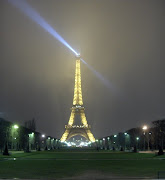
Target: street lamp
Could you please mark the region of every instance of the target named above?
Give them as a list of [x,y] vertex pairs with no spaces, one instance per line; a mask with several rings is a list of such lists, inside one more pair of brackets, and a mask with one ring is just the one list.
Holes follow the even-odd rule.
[[57,150],[58,148],[58,144],[59,146],[58,140],[57,138],[55,144]]
[[136,137],[137,143],[137,148],[138,150],[138,146],[139,142],[138,144],[139,140],[139,137]]
[[108,143],[108,149],[110,149],[110,142],[109,144],[110,137],[107,137]]
[[12,149],[17,149],[18,148],[18,144],[16,143],[18,143],[16,139],[17,139],[18,135],[18,131],[17,131],[19,127],[17,124],[14,124],[11,129],[12,143]]
[[148,147],[150,143],[150,149],[152,149],[152,143],[151,138],[152,132],[149,132],[148,135]]
[[103,149],[106,149],[105,144],[105,138],[103,138]]
[[98,139],[96,139],[96,148],[98,152],[99,150],[98,143]]
[[52,138],[48,137],[47,136],[46,145],[49,151],[51,148],[51,139]]
[[126,150],[130,150],[130,135],[126,132],[124,133],[125,137],[125,150],[128,149]]
[[[113,139],[114,143],[113,143],[115,147],[114,146],[115,149],[119,147],[116,147],[119,145],[115,142],[118,140]],[[113,135],[114,138],[118,138],[117,137],[116,133],[115,135]]]
[[15,128],[13,129],[18,129],[19,127],[19,126],[15,124],[13,127]]
[[31,134],[28,134],[29,139],[28,137],[29,145],[29,150],[32,150],[34,148],[34,144],[35,140],[34,141],[35,136],[33,135],[35,135],[33,131]]
[[[143,131],[144,137],[144,151],[145,149],[145,135],[148,128],[145,124],[142,128],[144,132]],[[148,142],[148,151],[149,149],[149,139],[150,138],[146,137]]]
[[145,124],[142,129],[144,130],[144,132],[145,134],[145,130],[149,129],[148,128]]
[[42,134],[41,137],[44,138],[45,138],[45,134]]
[[124,138],[124,143],[125,141],[124,145],[125,147],[124,148],[126,151],[126,136],[129,134],[125,132],[124,135],[125,135]]
[[45,136],[46,138],[45,134],[42,134],[41,137],[42,138],[41,145],[42,148],[45,149],[46,143]]

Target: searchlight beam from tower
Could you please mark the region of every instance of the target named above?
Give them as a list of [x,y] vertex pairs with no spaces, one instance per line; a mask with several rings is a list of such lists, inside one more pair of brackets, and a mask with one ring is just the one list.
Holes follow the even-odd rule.
[[[10,3],[17,8],[24,14],[29,17],[29,18],[35,22],[46,31],[70,50],[78,57],[79,55],[79,53],[74,49],[65,41],[63,37],[61,37],[53,27],[48,23],[46,21],[35,9],[30,6],[26,0],[8,0],[9,4]],[[98,72],[92,67],[88,64],[87,63],[86,61],[81,58],[81,60],[84,64],[88,65],[87,66],[96,76],[98,78],[104,83],[104,85],[112,90],[113,90],[114,86],[105,78]]]

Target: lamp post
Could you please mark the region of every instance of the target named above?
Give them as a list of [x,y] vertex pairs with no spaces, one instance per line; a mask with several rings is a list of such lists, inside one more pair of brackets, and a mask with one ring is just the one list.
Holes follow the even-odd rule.
[[116,138],[114,140],[115,149],[118,149],[118,145],[117,136],[116,134],[112,137]]
[[51,138],[49,136],[47,139],[47,145],[49,151],[51,148]]
[[105,138],[103,138],[103,149],[105,150],[106,149],[105,146]]
[[149,139],[144,135],[146,135],[146,132],[148,128],[145,124],[142,128],[143,129],[144,139],[144,151],[145,149],[145,137],[147,138],[148,146],[148,151],[149,149]]
[[124,135],[124,142],[125,140],[124,145],[124,150],[126,150],[126,138],[128,134],[128,133],[125,132]]
[[107,137],[108,141],[108,149],[110,149],[110,144],[109,143],[110,137]]
[[12,126],[11,131],[12,145],[12,149],[17,149],[17,144],[18,130],[19,126],[15,124],[15,125]]
[[58,149],[58,139],[56,139],[56,149]]
[[41,145],[44,150],[45,148],[46,143],[45,140],[45,136],[46,138],[45,134],[42,134],[41,137],[42,141],[41,139]]
[[45,134],[42,134],[41,137],[44,138],[45,138]]
[[17,125],[12,126],[15,128],[13,129],[18,129],[20,127]]
[[96,148],[98,152],[99,150],[99,148],[98,139],[96,139]]
[[138,144],[139,141],[139,137],[136,137],[137,143],[137,150],[139,148],[138,146],[139,142]]
[[[152,132],[150,132],[148,133],[148,147],[149,147],[149,144],[150,144],[150,149],[152,149],[152,141],[151,141],[151,135],[152,135]],[[149,143],[150,142],[150,143]]]
[[28,134],[29,140],[29,150],[33,150],[31,149],[35,148],[31,146],[34,145],[34,135],[35,135],[33,131],[31,134]]
[[103,143],[101,138],[99,141],[100,147],[100,149],[103,149]]
[[55,138],[52,138],[51,143],[52,149],[55,149]]

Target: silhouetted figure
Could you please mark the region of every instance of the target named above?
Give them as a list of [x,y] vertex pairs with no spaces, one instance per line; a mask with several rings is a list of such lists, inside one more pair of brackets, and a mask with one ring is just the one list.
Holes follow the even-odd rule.
[[159,155],[164,155],[164,154],[163,150],[161,146],[159,146],[158,156]]
[[137,148],[138,147],[134,146],[133,151],[135,154],[137,152]]
[[3,155],[8,155],[9,157],[8,147],[6,142],[4,153],[3,151]]
[[29,145],[30,144],[28,144],[25,150],[26,153],[29,153],[30,152]]
[[46,145],[45,150],[46,152],[48,149]]
[[124,151],[123,147],[121,147],[120,151]]
[[113,147],[112,150],[115,151],[115,147]]
[[37,150],[40,151],[41,151],[40,145]]

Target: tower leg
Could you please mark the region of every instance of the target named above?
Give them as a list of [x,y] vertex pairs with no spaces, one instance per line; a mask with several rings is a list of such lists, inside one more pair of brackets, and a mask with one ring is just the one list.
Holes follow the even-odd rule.
[[66,129],[60,140],[62,142],[66,141],[68,137],[68,136],[70,133],[70,129]]
[[91,142],[95,142],[95,139],[90,129],[86,129],[86,132],[88,137]]
[[75,111],[73,110],[72,109],[71,114],[69,120],[68,125],[72,126],[74,122],[75,116]]

